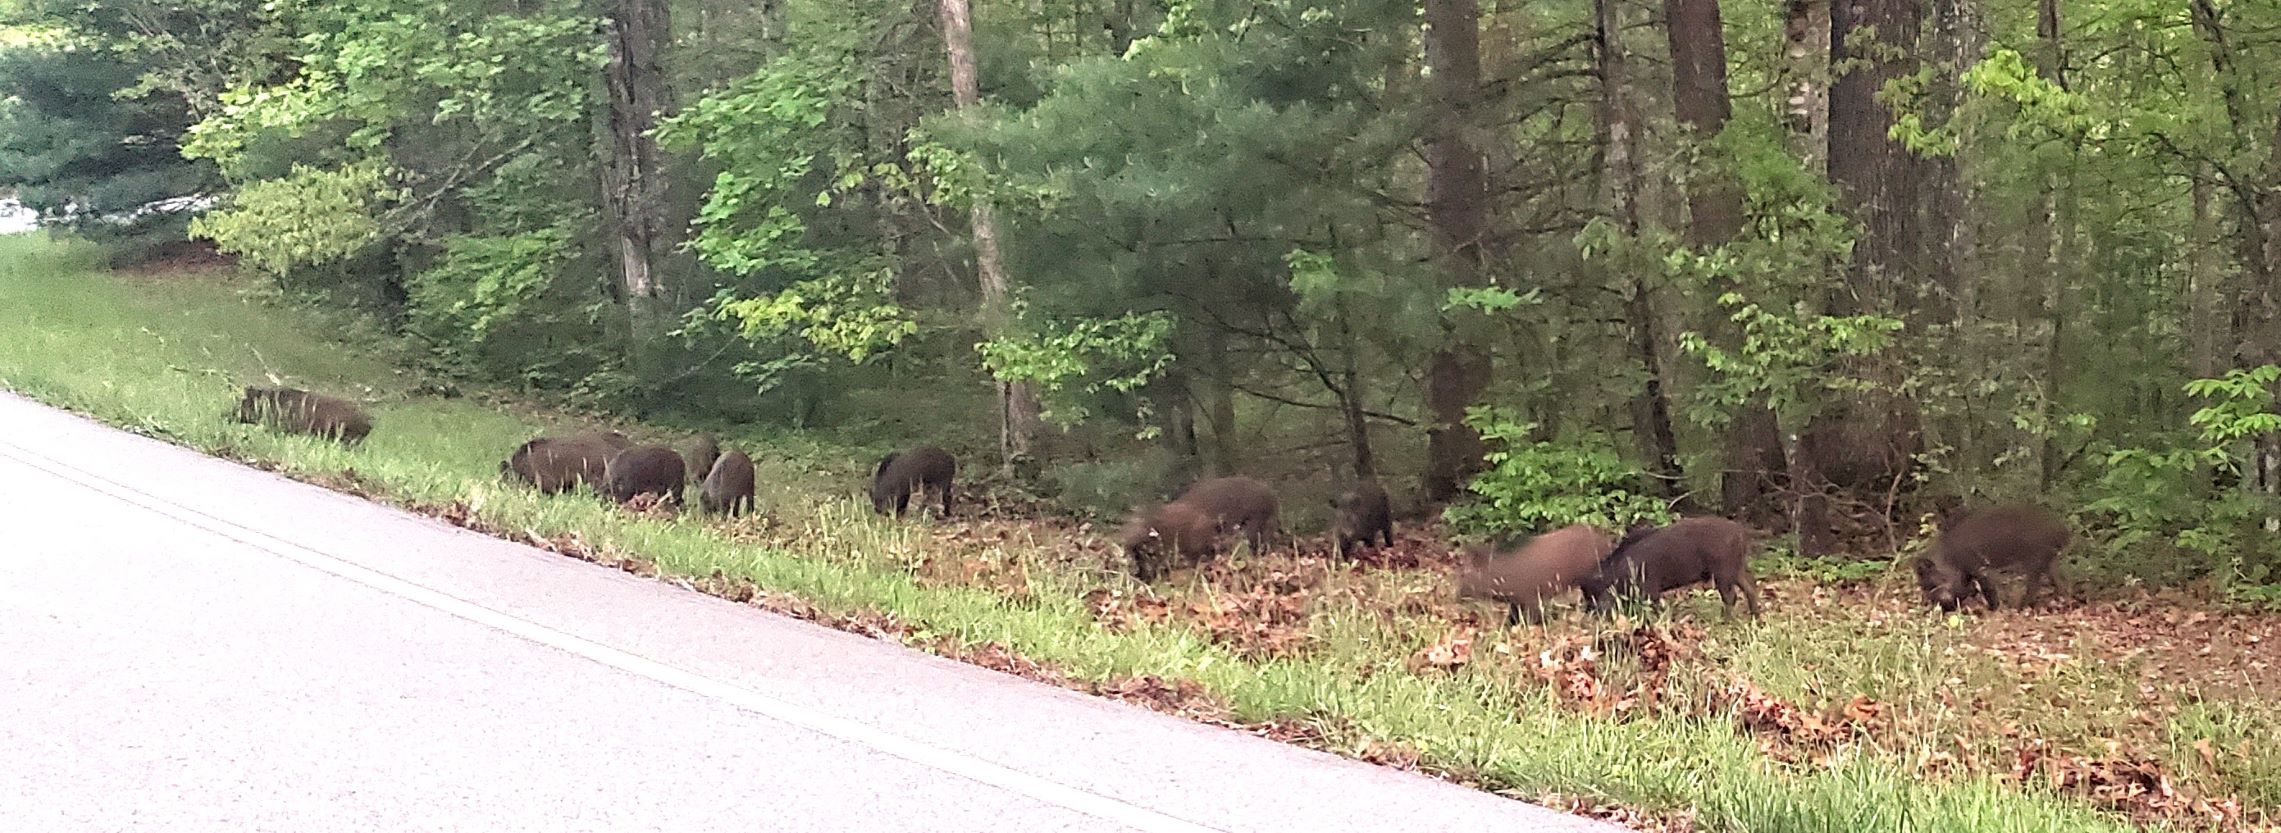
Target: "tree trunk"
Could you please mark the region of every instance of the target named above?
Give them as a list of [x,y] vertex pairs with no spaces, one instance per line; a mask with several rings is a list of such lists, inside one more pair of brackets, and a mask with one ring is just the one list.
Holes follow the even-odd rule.
[[[1925,322],[1937,325],[1960,326],[1974,315],[1969,303],[1976,293],[1978,239],[1975,232],[1972,196],[1979,191],[1961,153],[1946,153],[1917,160],[1923,224],[1933,238],[1930,256],[1923,261],[1926,281],[1919,287]],[[1976,30],[1974,0],[1931,0],[1931,26],[1925,54],[1934,68],[1926,116],[1930,127],[1956,129],[1954,122],[1966,99],[1963,75],[1978,60],[1981,46]]]
[[[2035,264],[2047,331],[2045,348],[2043,405],[2047,430],[2061,407],[2065,368],[2066,300],[2069,273],[2059,231],[2063,224],[2070,224],[2073,218],[2062,214],[2060,171],[2045,171],[2037,208],[2023,237],[2027,242],[2026,261]],[[2038,43],[2037,68],[2040,77],[2063,89],[2068,87],[2059,0],[2039,0],[2037,20]],[[2041,454],[2041,485],[2047,490],[2056,484],[2067,453],[2056,433],[2046,433]]]
[[[1427,209],[1434,251],[1452,286],[1479,286],[1485,283],[1483,245],[1491,190],[1476,135],[1477,100],[1480,93],[1479,14],[1477,0],[1426,0],[1424,7],[1424,44],[1433,90],[1432,130],[1427,149]],[[1480,469],[1485,448],[1477,431],[1463,422],[1467,409],[1476,404],[1494,376],[1492,358],[1472,335],[1452,329],[1429,363],[1425,394],[1430,418],[1427,470],[1422,481],[1427,500],[1446,501],[1456,496],[1467,478]]]
[[1920,288],[1912,285],[1926,274],[1916,256],[1924,250],[1915,232],[1919,172],[1908,150],[1890,136],[1894,112],[1876,96],[1887,82],[1912,74],[1917,69],[1918,40],[1923,14],[1920,0],[1836,0],[1832,5],[1831,28],[1832,60],[1845,69],[1830,91],[1829,172],[1848,214],[1863,227],[1856,249],[1851,287],[1860,302],[1846,312],[1905,310]]
[[[978,196],[969,210],[986,335],[995,338],[1005,334],[1010,323],[1009,284],[1000,247],[993,205],[987,197]],[[970,0],[940,0],[940,17],[951,77],[954,107],[965,112],[979,105],[978,71],[972,36]],[[1012,475],[1018,463],[1028,457],[1042,421],[1040,406],[1031,388],[1023,382],[1001,381],[997,383],[1001,428],[1002,469]]]
[[1377,472],[1366,412],[1358,344],[1350,322],[1350,316],[1342,302],[1337,315],[1343,358],[1339,371],[1340,383],[1337,393],[1343,422],[1348,435],[1352,461],[1357,479],[1375,478]]
[[2214,378],[2222,372],[2224,359],[2220,354],[2223,324],[2218,313],[2219,286],[2222,274],[2218,259],[2210,252],[2223,244],[2218,213],[2214,206],[2209,166],[2197,165],[2196,180],[2191,188],[2193,226],[2190,246],[2189,291],[2189,334],[2190,344],[2189,371],[2194,378]]
[[[1641,172],[1638,151],[1640,124],[1630,100],[1630,78],[1617,0],[1594,0],[1600,98],[1597,130],[1609,210],[1626,236],[1636,238],[1641,230]],[[1650,285],[1642,270],[1625,263],[1618,268],[1629,273],[1626,311],[1630,345],[1645,374],[1645,382],[1630,404],[1634,435],[1658,493],[1670,500],[1685,495],[1684,475],[1680,468],[1663,377],[1660,330]]]
[[[1922,325],[1926,296],[1939,292],[1927,280],[1933,274],[1919,230],[1923,224],[1922,170],[1908,150],[1890,135],[1895,114],[1878,96],[1886,83],[1915,73],[1923,11],[1920,0],[1834,0],[1831,7],[1831,58],[1842,71],[1829,93],[1829,178],[1838,187],[1840,207],[1862,227],[1846,285],[1828,304],[1838,314],[1895,314]],[[1824,555],[1835,542],[1826,519],[1832,472],[1843,472],[1847,489],[1861,489],[1884,478],[1859,475],[1885,472],[1916,429],[1915,421],[1887,418],[1894,404],[1891,390],[1830,404],[1803,426],[1802,436],[1841,436],[1848,432],[1838,421],[1846,411],[1878,415],[1878,430],[1848,442],[1811,443],[1792,449],[1815,458],[1792,461],[1792,488],[1800,505],[1795,518],[1804,525],[1795,530],[1807,555]]]
[[606,137],[609,146],[601,167],[603,207],[628,315],[630,362],[637,378],[651,384],[664,376],[660,355],[661,341],[675,318],[669,304],[666,266],[677,244],[675,227],[667,219],[669,178],[653,132],[660,119],[671,114],[674,104],[660,56],[671,36],[666,0],[615,0],[607,6]]
[[[1204,343],[1202,352],[1206,367],[1201,380],[1204,386],[1202,401],[1203,415],[1210,426],[1212,445],[1205,461],[1208,472],[1218,475],[1232,474],[1239,470],[1234,389],[1234,367],[1228,359],[1230,346],[1227,332],[1216,326],[1206,326],[1203,331]],[[1207,280],[1216,286],[1218,277],[1215,267],[1207,266]]]
[[[1720,0],[1665,0],[1666,34],[1672,62],[1674,114],[1692,141],[1703,147],[1720,134],[1732,114]],[[1764,515],[1766,487],[1787,468],[1773,411],[1758,402],[1741,408],[1723,440],[1722,507],[1730,517],[1751,518]],[[1740,188],[1723,164],[1708,170],[1697,170],[1687,182],[1688,221],[1684,237],[1690,247],[1709,248],[1728,244],[1741,230],[1744,217]],[[1792,82],[1793,115],[1809,135],[1823,128],[1820,86],[1800,73]],[[1826,54],[1826,31],[1822,32],[1820,52],[1811,48],[1813,28],[1800,26],[1790,46],[1793,67],[1804,53]],[[1715,318],[1709,328],[1724,348],[1738,348],[1742,336],[1725,318]],[[1793,23],[1804,3],[1793,2]],[[1722,285],[1714,290],[1725,292],[1735,287]]]

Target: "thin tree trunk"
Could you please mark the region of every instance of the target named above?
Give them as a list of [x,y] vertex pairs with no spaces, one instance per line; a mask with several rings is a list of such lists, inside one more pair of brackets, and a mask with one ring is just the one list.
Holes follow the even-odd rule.
[[666,0],[616,0],[608,5],[605,132],[609,147],[604,155],[602,201],[626,306],[631,364],[638,379],[654,382],[665,374],[659,356],[663,336],[672,323],[665,266],[675,245],[674,227],[666,221],[669,179],[653,131],[661,117],[670,115],[674,105],[660,56],[672,36]]
[[[1475,140],[1478,97],[1480,93],[1479,12],[1476,0],[1425,0],[1424,9],[1426,59],[1431,73],[1434,131],[1427,148],[1427,205],[1435,256],[1454,287],[1480,286],[1485,283],[1483,246],[1491,191],[1481,151]],[[1452,330],[1430,360],[1425,394],[1429,413],[1428,464],[1423,483],[1427,499],[1440,502],[1456,497],[1467,478],[1481,467],[1484,447],[1478,432],[1463,422],[1467,409],[1477,403],[1493,378],[1493,358],[1470,334]]]
[[[986,334],[994,338],[1005,334],[1010,324],[1010,286],[1000,247],[994,207],[987,197],[977,196],[969,212]],[[972,38],[970,0],[940,0],[940,12],[945,46],[949,61],[954,105],[963,112],[979,105],[978,73]],[[1006,473],[1012,475],[1018,462],[1028,457],[1041,424],[1039,403],[1027,383],[1002,380],[996,384],[1000,408],[1002,465]]]
[[1345,429],[1348,434],[1353,466],[1358,479],[1374,478],[1377,474],[1374,453],[1370,438],[1361,376],[1358,343],[1351,326],[1349,314],[1341,303],[1337,319],[1344,358],[1340,370],[1340,388],[1337,392]]
[[2209,181],[2210,172],[2206,164],[2198,166],[2196,178],[2191,188],[2193,223],[2189,276],[2189,334],[2190,344],[2189,371],[2196,378],[2213,378],[2220,374],[2223,360],[2219,353],[2222,325],[2218,313],[2219,283],[2222,277],[2218,259],[2210,250],[2222,245],[2222,234],[2217,213],[2212,203],[2213,189]]
[[[2060,228],[2072,222],[2072,214],[2062,214],[2060,172],[2046,171],[2037,209],[2024,236],[2028,243],[2031,262],[2038,263],[2048,329],[2043,375],[2045,388],[2044,403],[2047,430],[2061,406],[2065,371],[2066,299],[2069,272],[2065,258],[2067,250],[2060,243]],[[2068,86],[2059,0],[2039,0],[2037,22],[2039,46],[2036,69],[2041,77],[2064,90]],[[2066,452],[2055,433],[2046,433],[2041,454],[2041,485],[2047,489],[2056,484]]]

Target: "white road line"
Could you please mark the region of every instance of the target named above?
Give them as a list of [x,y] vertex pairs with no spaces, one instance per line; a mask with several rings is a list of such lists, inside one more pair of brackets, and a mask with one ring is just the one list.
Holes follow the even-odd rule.
[[1150,833],[1227,833],[1212,828],[878,729],[872,726],[791,703],[510,615],[157,497],[12,443],[0,441],[0,456],[131,505],[364,586],[403,598],[408,601],[679,689],[718,700],[748,711],[967,779]]

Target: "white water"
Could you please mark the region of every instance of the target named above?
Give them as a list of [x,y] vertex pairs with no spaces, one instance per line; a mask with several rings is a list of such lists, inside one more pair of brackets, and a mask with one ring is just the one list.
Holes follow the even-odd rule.
[[0,235],[24,233],[36,229],[36,214],[11,198],[0,198]]

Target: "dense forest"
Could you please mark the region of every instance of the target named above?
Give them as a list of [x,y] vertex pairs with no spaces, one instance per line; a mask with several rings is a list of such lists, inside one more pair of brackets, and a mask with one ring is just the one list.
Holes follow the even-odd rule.
[[1991,498],[2037,497],[2071,512],[2104,563],[2159,581],[2206,580],[2248,594],[2281,580],[2281,402],[2281,6],[2257,0],[1662,0],[1324,2],[1192,0],[762,0],[299,0],[15,0],[0,61],[0,182],[54,226],[109,241],[124,262],[207,241],[290,293],[361,310],[416,342],[434,380],[524,390],[665,421],[849,425],[900,399],[934,429],[987,437],[1005,471],[1072,496],[1115,478],[1141,493],[1213,470],[1338,479],[1377,475],[1473,535],[1709,512],[1793,531],[1806,553],[1890,551],[1930,513]]

